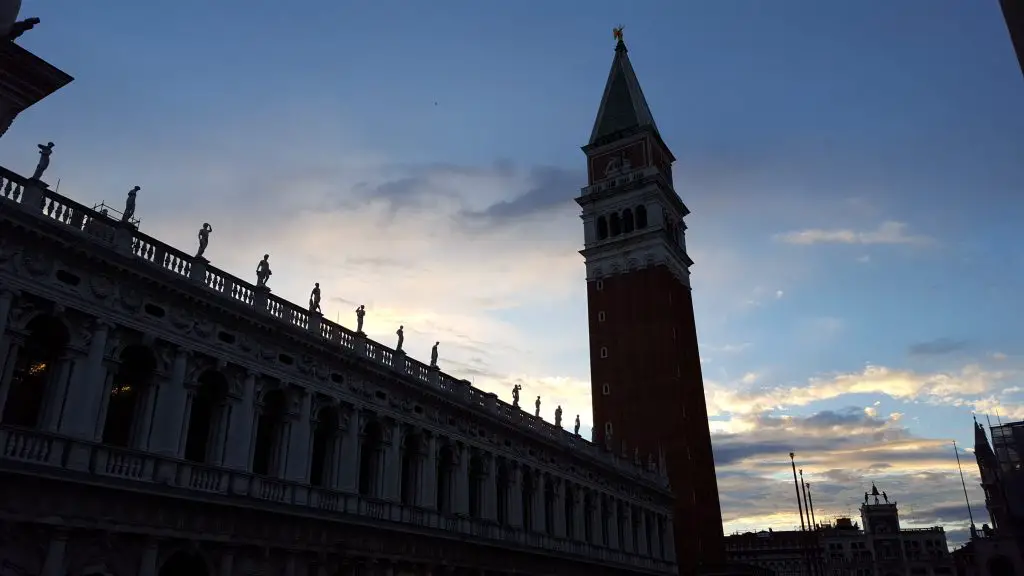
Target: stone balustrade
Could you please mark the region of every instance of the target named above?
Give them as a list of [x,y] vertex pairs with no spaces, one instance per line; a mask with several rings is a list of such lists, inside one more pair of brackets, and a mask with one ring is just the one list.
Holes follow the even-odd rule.
[[676,563],[567,538],[562,538],[474,518],[447,515],[431,509],[329,489],[313,487],[308,484],[263,476],[248,472],[192,462],[147,452],[114,447],[39,431],[0,425],[0,464],[32,466],[55,475],[85,474],[97,485],[109,484],[124,488],[126,482],[133,484],[135,489],[180,494],[184,493],[225,498],[252,506],[294,506],[305,513],[391,523],[389,527],[400,530],[405,526],[471,537],[497,545],[527,547],[650,572],[674,573]]
[[[120,253],[133,256],[162,270],[177,281],[202,285],[212,294],[238,306],[249,307],[271,319],[320,339],[323,345],[362,358],[440,392],[457,403],[498,418],[528,434],[571,450],[577,455],[603,466],[612,466],[618,475],[651,487],[668,489],[668,481],[662,465],[654,469],[608,450],[500,400],[493,394],[476,389],[466,380],[449,375],[385,346],[297,305],[211,265],[204,258],[196,258],[141,232],[133,226],[110,218],[0,166],[0,210],[16,204],[24,211],[53,221],[79,231],[92,241],[108,245]],[[639,179],[649,177],[650,168],[621,177]]]

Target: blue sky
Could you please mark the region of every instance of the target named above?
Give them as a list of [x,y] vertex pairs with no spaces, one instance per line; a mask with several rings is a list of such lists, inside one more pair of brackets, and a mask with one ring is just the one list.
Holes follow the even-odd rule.
[[368,333],[387,343],[404,322],[407,349],[425,358],[434,339],[441,339],[443,367],[507,398],[513,383],[590,423],[582,231],[572,199],[585,183],[583,153],[612,57],[611,27],[623,23],[632,60],[661,131],[677,157],[676,188],[691,209],[688,236],[706,390],[713,423],[727,531],[794,524],[789,485],[778,479],[792,448],[802,457],[822,518],[849,512],[871,479],[910,507],[913,522],[963,528],[966,516],[949,440],[970,446],[972,410],[1024,418],[1024,335],[1010,319],[1024,317],[1024,257],[1017,225],[1023,219],[1024,86],[996,0],[779,1],[609,1],[534,3],[299,0],[282,7],[239,0],[96,4],[26,0],[21,14],[43,19],[20,43],[77,77],[74,83],[24,114],[0,143],[1,163],[23,174],[32,172],[35,142],[57,142],[49,178],[81,203],[120,202],[131,185],[142,185],[138,208],[145,232],[187,249],[204,220],[215,226],[208,255],[217,266],[247,278],[264,251],[272,254],[274,292],[303,303],[314,280],[322,283],[326,313],[351,324],[351,308],[366,303]]

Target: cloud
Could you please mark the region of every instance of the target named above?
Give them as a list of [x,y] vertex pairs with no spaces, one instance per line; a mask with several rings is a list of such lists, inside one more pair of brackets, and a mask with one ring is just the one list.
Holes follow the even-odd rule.
[[885,221],[876,230],[860,231],[849,229],[809,229],[789,232],[776,236],[777,240],[785,243],[799,245],[828,244],[892,245],[917,245],[928,244],[933,240],[928,237],[919,235],[906,235],[907,224],[901,222]]
[[944,337],[932,340],[916,343],[909,346],[908,351],[910,355],[922,356],[931,355],[941,355],[963,350],[968,346],[968,342],[961,340],[955,340]]

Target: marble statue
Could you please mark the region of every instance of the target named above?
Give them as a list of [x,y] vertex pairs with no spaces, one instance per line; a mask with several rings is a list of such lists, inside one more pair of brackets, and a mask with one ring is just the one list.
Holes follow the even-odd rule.
[[266,284],[269,278],[272,274],[269,264],[269,255],[265,254],[263,258],[259,263],[256,270],[257,280],[257,287],[266,287]]
[[397,337],[398,337],[396,349],[397,352],[401,352],[403,348],[404,340],[404,325],[400,325],[400,326],[396,333]]
[[520,392],[522,388],[520,384],[515,384],[512,391],[513,401],[513,407],[519,408]]
[[361,305],[356,308],[357,326],[357,334],[363,334],[363,326],[365,314],[365,305]]
[[868,492],[865,492],[864,495],[864,503],[867,504],[869,499],[869,495]]
[[889,502],[887,495],[885,491],[883,491],[882,494],[884,501],[884,502],[888,504]]
[[580,416],[576,415],[575,419],[574,428],[574,434],[579,437],[579,432],[581,424],[580,421]]
[[33,180],[40,180],[50,163],[50,158],[53,151],[54,143],[49,141],[46,145],[40,144],[38,146],[40,157],[34,172],[30,179]]
[[136,207],[136,194],[142,189],[138,186],[135,186],[129,191],[122,217],[122,222],[129,222],[133,219]]
[[438,356],[438,350],[439,342],[435,342],[435,344],[432,348],[431,355],[430,367],[437,368]]
[[214,228],[208,223],[204,223],[198,233],[199,248],[195,256],[197,259],[202,257],[208,245],[210,232],[211,234]]
[[320,304],[321,300],[321,292],[320,287],[318,282],[317,282],[311,292],[309,302],[309,309],[310,313],[322,313]]
[[539,418],[540,417],[541,397],[537,396],[535,403],[535,417]]
[[563,413],[560,405],[556,406],[555,415],[555,427],[561,427],[562,415]]

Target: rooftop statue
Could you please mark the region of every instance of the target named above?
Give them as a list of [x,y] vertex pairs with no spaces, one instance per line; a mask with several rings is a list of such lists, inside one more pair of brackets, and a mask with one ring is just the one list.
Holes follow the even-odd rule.
[[520,384],[515,384],[512,390],[513,402],[513,407],[519,408],[520,392],[522,388]]
[[540,417],[541,397],[538,395],[535,402],[535,417],[539,418]]
[[556,407],[555,414],[555,427],[561,427],[562,415],[563,413],[560,405]]
[[257,280],[257,287],[266,287],[266,284],[269,278],[272,274],[269,264],[269,255],[265,254],[263,258],[259,263],[256,270]]
[[574,426],[574,434],[579,437],[579,432],[581,424],[580,421],[580,416],[576,415]]
[[400,325],[400,326],[396,333],[398,339],[396,348],[396,352],[403,352],[404,336],[404,325]]
[[52,154],[54,146],[54,142],[48,142],[46,145],[40,144],[38,146],[40,157],[34,172],[30,179],[39,181],[50,164],[50,157]]
[[198,232],[199,248],[195,256],[197,258],[202,258],[205,251],[208,245],[210,232],[211,234],[214,228],[208,223],[204,223]]
[[321,292],[320,287],[318,282],[317,282],[311,292],[309,302],[309,309],[310,313],[322,313],[320,304],[321,298]]
[[438,352],[439,340],[432,348],[430,365],[433,369],[437,367],[438,357]]
[[365,314],[365,306],[360,304],[355,311],[357,319],[357,334],[363,334],[363,326]]
[[129,222],[133,219],[136,207],[136,195],[142,189],[138,186],[135,186],[129,191],[122,217],[122,222]]

